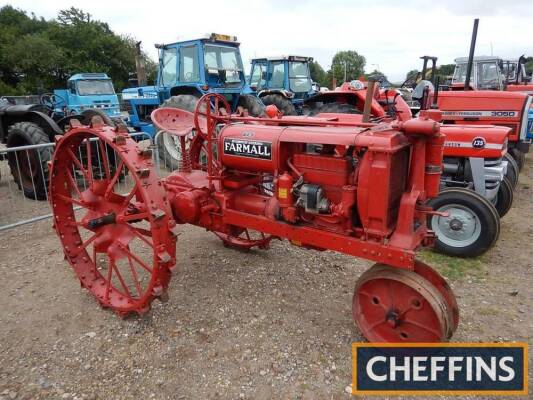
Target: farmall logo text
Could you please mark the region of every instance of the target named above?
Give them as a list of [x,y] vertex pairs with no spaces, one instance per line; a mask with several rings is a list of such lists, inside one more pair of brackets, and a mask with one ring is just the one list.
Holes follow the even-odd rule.
[[273,159],[271,151],[272,143],[264,141],[242,139],[230,138],[224,138],[224,154],[245,157],[269,160]]
[[492,395],[496,394],[515,395],[528,394],[527,367],[528,358],[527,343],[434,343],[405,344],[353,343],[353,372],[352,393],[359,395],[426,395],[447,394],[456,395],[475,394]]
[[505,118],[513,118],[518,115],[517,111],[497,110],[499,111],[484,111],[480,110],[478,111],[474,110],[468,111],[443,111],[441,116],[448,117],[464,117],[477,118],[482,117]]

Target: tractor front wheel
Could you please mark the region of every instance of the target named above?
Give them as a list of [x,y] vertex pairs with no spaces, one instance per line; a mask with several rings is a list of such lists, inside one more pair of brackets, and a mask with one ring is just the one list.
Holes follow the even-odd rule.
[[414,270],[410,271],[381,264],[376,264],[364,273],[357,282],[354,293],[353,302],[353,316],[355,323],[365,338],[371,342],[393,342],[397,343],[420,342],[441,342],[450,339],[458,325],[459,315],[456,299],[451,289],[440,275],[428,266],[416,260]]
[[512,205],[514,196],[513,191],[513,187],[510,181],[506,175],[500,184],[500,185],[495,201],[494,205],[501,219],[510,209]]
[[487,199],[471,190],[462,188],[447,188],[442,191],[437,198],[433,199],[430,204],[433,210],[447,215],[433,215],[428,218],[429,228],[433,230],[437,237],[435,245],[436,250],[448,255],[463,257],[475,257],[482,254],[492,247],[499,237],[500,229],[500,218],[495,208]]
[[509,182],[512,186],[513,190],[515,188],[518,182],[518,180],[520,169],[516,160],[508,153],[507,152],[504,156],[504,161],[507,161],[507,169],[506,176],[509,180]]
[[515,148],[510,148],[509,151],[512,157],[513,157],[517,164],[520,171],[521,171],[525,163],[525,153]]

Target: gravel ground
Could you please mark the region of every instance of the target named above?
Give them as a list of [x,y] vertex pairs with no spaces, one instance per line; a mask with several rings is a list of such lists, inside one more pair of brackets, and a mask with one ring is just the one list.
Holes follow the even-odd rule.
[[[155,303],[150,314],[137,318],[121,319],[111,312],[100,308],[86,291],[82,290],[63,258],[59,243],[48,220],[6,232],[0,236],[1,261],[0,300],[0,399],[342,399],[351,397],[346,391],[351,379],[351,342],[363,340],[352,323],[351,302],[354,282],[371,263],[330,252],[305,251],[283,242],[275,242],[270,251],[240,252],[226,248],[211,234],[194,227],[185,227],[178,243],[179,272],[171,284],[169,303]],[[457,296],[461,311],[461,322],[453,341],[532,341],[533,323],[528,316],[533,304],[531,269],[533,265],[533,231],[529,216],[533,214],[533,164],[530,160],[521,176],[515,195],[515,206],[502,222],[502,232],[498,245],[480,259],[459,260],[428,253],[421,255],[448,278]],[[2,209],[0,219],[10,211]]]

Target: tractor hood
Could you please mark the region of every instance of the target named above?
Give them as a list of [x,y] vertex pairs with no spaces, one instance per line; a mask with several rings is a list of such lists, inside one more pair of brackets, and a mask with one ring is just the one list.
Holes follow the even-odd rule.
[[446,137],[444,147],[444,156],[459,157],[501,158],[507,151],[508,138],[512,130],[508,127],[485,125],[441,125],[441,131]]

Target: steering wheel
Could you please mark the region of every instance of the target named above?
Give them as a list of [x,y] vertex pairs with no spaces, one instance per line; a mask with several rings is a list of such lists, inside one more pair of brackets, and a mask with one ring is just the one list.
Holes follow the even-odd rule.
[[54,111],[57,103],[63,102],[66,107],[67,103],[66,101],[62,96],[52,93],[45,93],[40,96],[39,101],[41,105],[42,105],[51,111]]
[[[231,108],[225,97],[216,93],[208,93],[201,97],[197,102],[194,113],[194,123],[197,135],[200,135],[206,139],[208,132],[213,130],[221,116],[226,116],[231,112]],[[209,108],[209,117],[207,111]]]

